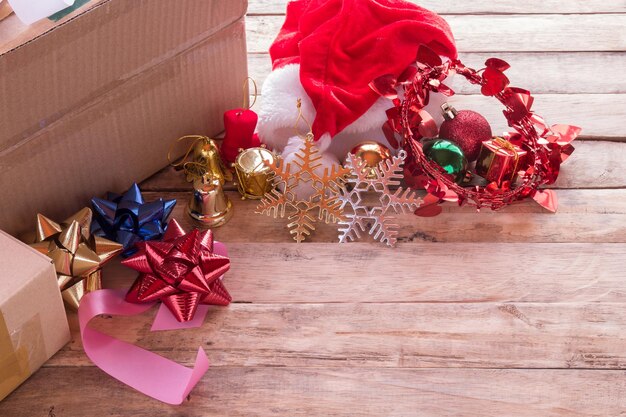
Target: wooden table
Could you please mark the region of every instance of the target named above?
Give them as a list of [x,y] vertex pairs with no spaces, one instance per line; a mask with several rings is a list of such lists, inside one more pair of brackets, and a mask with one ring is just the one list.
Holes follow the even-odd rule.
[[[135,318],[97,318],[96,327],[190,366],[200,345],[206,350],[213,365],[183,406],[168,406],[141,395],[97,370],[83,353],[75,315],[69,315],[74,339],[0,405],[0,416],[296,416],[529,416],[626,416],[626,116],[625,49],[626,5],[623,0],[425,1],[420,3],[445,15],[454,30],[464,63],[479,66],[487,57],[498,56],[513,64],[508,73],[513,83],[531,90],[536,98],[536,111],[552,122],[582,125],[584,135],[555,185],[560,202],[558,214],[551,214],[529,201],[496,213],[446,206],[443,214],[433,219],[403,218],[399,246],[393,250],[374,243],[339,244],[333,227],[319,227],[311,243],[293,244],[280,221],[253,214],[255,201],[241,201],[235,191],[228,191],[237,211],[231,222],[216,231],[217,238],[228,244],[233,267],[224,280],[235,300],[228,308],[212,308],[202,328],[171,332],[149,332],[155,309]],[[248,28],[251,75],[261,83],[271,66],[266,51],[283,18],[285,0],[250,1]],[[187,227],[192,225],[184,213],[189,187],[177,172],[167,168],[141,185],[148,200],[161,196],[180,200],[173,215]],[[498,126],[500,107],[481,99],[471,87],[460,86],[462,108],[477,108]],[[115,264],[106,270],[106,286],[127,287],[133,275]]]

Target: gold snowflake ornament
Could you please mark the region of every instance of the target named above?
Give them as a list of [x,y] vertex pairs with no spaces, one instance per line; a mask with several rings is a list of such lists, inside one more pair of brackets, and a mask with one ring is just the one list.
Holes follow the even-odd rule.
[[[399,187],[400,183],[403,178],[402,167],[407,154],[403,149],[397,155],[381,161],[373,171],[365,161],[352,154],[348,155],[346,166],[352,173],[339,189],[337,198],[340,202],[340,208],[344,210],[343,218],[339,222],[339,242],[355,241],[360,238],[362,232],[367,232],[376,240],[393,247],[397,242],[398,226],[394,214],[408,214],[413,212],[421,205],[422,201],[412,190]],[[378,200],[372,205],[365,201],[367,194],[376,194]],[[397,187],[393,192],[389,187]]]
[[[322,176],[316,173],[322,165],[320,152],[314,144],[313,136],[310,132],[305,138],[303,145],[295,155],[294,161],[295,169],[291,170],[291,164],[280,160],[265,163],[272,172],[273,189],[264,196],[256,210],[257,213],[283,218],[287,216],[288,222],[287,226],[295,241],[300,243],[315,230],[315,222],[320,221],[327,223],[335,223],[343,219],[343,206],[339,198],[338,192],[351,170],[334,164],[331,168],[324,168]],[[306,199],[298,199],[294,188],[302,184],[308,184],[314,193]]]

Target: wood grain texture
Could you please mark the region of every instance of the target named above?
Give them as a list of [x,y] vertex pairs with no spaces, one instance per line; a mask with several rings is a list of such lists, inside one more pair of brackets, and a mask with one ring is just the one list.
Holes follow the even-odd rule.
[[[550,124],[570,124],[583,127],[582,135],[587,138],[617,138],[614,140],[622,140],[626,132],[620,125],[620,121],[626,117],[626,94],[534,94],[533,111],[542,116]],[[450,103],[461,109],[473,109],[480,112],[491,123],[492,131],[496,133],[510,130],[502,114],[502,105],[492,98],[479,95],[459,95],[451,98]]]
[[[178,407],[161,404],[125,387],[96,368],[43,368],[0,404],[0,415],[15,417],[65,417],[88,416],[129,417],[177,416],[194,417],[217,416],[341,416],[500,417],[506,416],[525,417],[602,417],[623,415],[626,408],[626,380],[624,371],[571,370],[419,369],[357,369],[340,365],[329,369],[319,368],[242,367],[210,368],[186,402]],[[51,389],[68,394],[60,396],[50,396]]]
[[[479,68],[486,57],[499,56],[513,65],[507,73],[513,84],[533,91],[536,111],[550,122],[582,125],[585,140],[578,141],[556,184],[560,207],[553,215],[529,200],[496,213],[446,205],[441,216],[425,219],[408,216],[400,217],[400,245],[392,250],[375,243],[337,244],[336,227],[319,226],[310,243],[294,244],[282,221],[253,213],[257,201],[242,201],[230,183],[226,188],[235,210],[233,220],[215,231],[217,239],[227,243],[233,266],[224,279],[235,300],[229,307],[211,309],[202,327],[183,331],[149,332],[155,308],[135,317],[96,318],[94,327],[190,366],[199,345],[206,350],[213,365],[182,406],[167,406],[135,392],[93,366],[82,351],[76,314],[69,313],[72,341],[0,404],[0,416],[22,417],[129,416],[238,416],[601,417],[626,416],[626,282],[624,278],[626,244],[626,83],[618,71],[626,65],[626,3],[622,0],[544,0],[512,1],[410,0],[445,15],[456,35],[463,62]],[[282,23],[286,0],[250,0],[247,24],[250,74],[261,84],[271,69],[267,49]],[[179,201],[173,214],[187,229],[195,226],[184,212],[190,188],[180,172],[167,168],[141,184],[146,199],[175,198]],[[455,82],[457,107],[478,110],[490,120],[496,133],[505,128],[500,106],[462,82]],[[127,288],[134,279],[134,272],[115,261],[104,268],[105,287]]]
[[[570,51],[621,51],[626,49],[626,37],[623,29],[626,24],[626,14],[587,15],[583,14],[561,15],[451,15],[445,17],[450,25],[460,52],[541,52]],[[248,16],[246,21],[248,51],[253,53],[266,52],[283,24],[284,16],[261,16]]]
[[[552,188],[594,189],[599,188],[626,188],[626,146],[626,142],[619,142],[578,140],[573,143],[576,149],[570,158],[562,165],[562,169],[558,179]],[[182,173],[168,166],[142,183],[142,191],[189,191],[191,187]],[[224,189],[235,190],[235,186],[228,182]]]
[[[529,90],[534,94],[614,94],[626,92],[626,82],[618,78],[601,76],[601,68],[609,68],[617,71],[621,68],[626,68],[626,54],[619,52],[500,52],[492,54],[508,62],[512,67],[505,72],[513,84]],[[250,76],[255,79],[260,87],[271,70],[271,61],[268,53],[249,54],[248,64]],[[486,59],[493,55],[484,51],[477,53],[461,53],[459,57],[466,65],[478,69],[483,67]],[[477,94],[477,88],[465,82],[455,82],[454,89],[457,94]]]
[[[544,242],[548,243],[571,242],[626,242],[626,203],[623,189],[601,189],[597,190],[558,190],[559,206],[558,214],[550,213],[531,200],[526,200],[497,212],[486,210],[477,213],[473,208],[445,204],[443,214],[433,218],[421,218],[411,215],[398,216],[399,242]],[[240,199],[238,193],[233,191],[226,193],[232,201],[235,212],[234,220],[215,230],[216,237],[228,243],[242,242],[285,243],[294,241],[286,228],[287,221],[253,213],[259,201]],[[157,197],[174,198],[180,202],[175,208],[173,214],[186,229],[198,226],[184,213],[190,192],[145,192],[145,196],[148,201]],[[318,224],[310,242],[338,242],[336,225]]]
[[[623,261],[626,256],[626,244],[536,244],[526,243],[499,245],[484,243],[423,243],[401,244],[395,249],[382,248],[379,244],[354,243],[341,245],[320,243],[299,244],[291,243],[269,244],[247,243],[230,243],[226,240],[232,261],[231,271],[226,275],[225,282],[237,303],[407,303],[467,303],[510,302],[617,303],[626,301],[626,290],[623,284]],[[128,288],[136,276],[135,272],[114,262],[104,269],[104,286],[114,288]]]
[[[626,369],[626,338],[622,330],[626,323],[626,307],[624,303],[556,303],[552,304],[516,303],[366,303],[343,302],[319,304],[233,304],[225,308],[216,307],[211,310],[201,328],[164,332],[150,332],[155,312],[133,317],[99,318],[92,324],[94,328],[149,349],[188,366],[193,366],[198,345],[204,348],[213,366],[239,366],[326,367],[331,366],[413,368],[457,367],[488,368],[565,368]],[[54,357],[46,366],[91,366],[84,353],[78,333],[74,333],[73,342]],[[371,284],[380,278],[371,274],[362,278]],[[336,275],[327,275],[328,280],[343,278]]]
[[[555,0],[529,0],[521,2],[515,0],[481,1],[449,0],[444,1],[438,0],[409,0],[407,1],[441,14],[570,14],[574,13],[578,14],[587,13],[597,14],[610,13],[626,13],[626,4],[620,0],[573,0],[569,1]],[[288,0],[255,0],[249,2],[248,15],[284,14]]]
[[[626,119],[626,94],[532,94],[535,100],[532,107],[534,111],[545,119],[548,124],[569,124],[582,127],[580,139],[608,139],[614,141],[624,141],[625,129],[620,122]],[[495,134],[511,130],[502,114],[503,106],[496,99],[476,94],[471,95],[456,95],[447,100],[458,109],[472,109],[482,114],[490,123],[492,130]],[[263,96],[259,95],[254,109],[262,109],[263,101]],[[460,81],[455,79],[455,84]]]

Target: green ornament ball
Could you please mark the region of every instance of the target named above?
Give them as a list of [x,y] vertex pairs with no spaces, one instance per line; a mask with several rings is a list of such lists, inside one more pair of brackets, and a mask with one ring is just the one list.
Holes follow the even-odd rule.
[[468,162],[461,148],[454,142],[446,139],[438,138],[433,139],[424,139],[422,142],[423,151],[428,160],[433,161],[443,168],[446,172],[454,177],[455,182],[459,183],[463,181],[468,166]]

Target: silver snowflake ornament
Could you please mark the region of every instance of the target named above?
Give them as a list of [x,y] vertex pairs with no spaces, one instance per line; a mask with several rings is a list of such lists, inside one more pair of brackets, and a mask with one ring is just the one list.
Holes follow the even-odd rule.
[[395,215],[413,213],[422,203],[422,199],[409,189],[403,189],[400,185],[403,178],[402,168],[407,155],[405,150],[399,150],[398,155],[382,161],[373,169],[363,160],[353,154],[347,155],[346,168],[350,169],[350,174],[346,180],[339,188],[337,198],[343,210],[343,217],[339,221],[339,242],[354,241],[361,238],[361,233],[368,233],[377,241],[392,246],[396,245],[399,226]]

